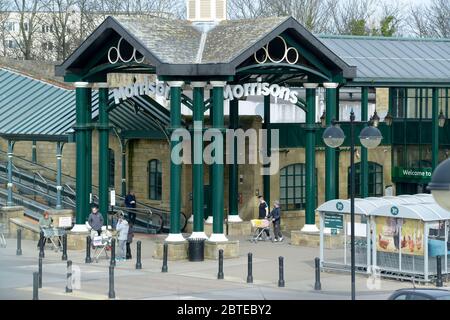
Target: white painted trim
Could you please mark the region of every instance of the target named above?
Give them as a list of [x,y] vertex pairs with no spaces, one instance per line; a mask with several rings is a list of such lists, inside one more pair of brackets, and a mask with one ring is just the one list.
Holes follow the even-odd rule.
[[193,223],[194,219],[194,215],[192,214],[188,220],[188,222]]
[[214,232],[210,237],[208,241],[213,242],[228,242],[228,240],[224,234],[222,233],[218,234],[214,234]]
[[323,85],[324,88],[329,89],[336,89],[339,85],[338,83],[326,82],[324,82]]
[[167,82],[170,87],[182,87],[184,85],[184,81],[171,81]]
[[87,82],[75,82],[74,85],[76,88],[86,88],[91,87],[91,84]]
[[109,86],[107,82],[100,82],[102,83],[97,83],[97,87],[100,88],[109,88]]
[[225,86],[227,82],[225,81],[210,81],[211,86],[214,87],[225,87]]
[[186,240],[181,233],[175,234],[171,233],[166,237],[165,241],[168,242],[184,242]]
[[204,82],[194,81],[195,82],[191,82],[191,87],[194,88],[202,88],[206,87],[207,83],[208,82]]
[[303,228],[302,227],[301,232],[304,232],[315,233],[319,232],[319,230],[315,224],[305,224]]
[[193,239],[208,239],[207,234],[206,236],[205,232],[192,232],[191,236],[188,238]]
[[229,215],[228,218],[228,222],[233,222],[231,223],[239,222],[243,222],[243,221],[240,217],[239,215]]
[[75,224],[73,228],[72,227],[71,232],[84,233],[88,233],[89,231],[86,225],[87,224]]
[[209,216],[206,220],[205,223],[210,224],[212,224],[214,219],[213,216]]
[[309,89],[314,89],[318,87],[318,83],[304,83],[303,86],[304,88]]

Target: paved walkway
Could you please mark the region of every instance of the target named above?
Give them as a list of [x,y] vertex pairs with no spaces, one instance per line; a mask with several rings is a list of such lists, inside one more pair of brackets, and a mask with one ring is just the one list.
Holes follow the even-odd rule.
[[[132,247],[134,259],[137,239],[142,241],[142,270],[135,270],[135,259],[117,263],[115,270],[115,291],[117,299],[228,299],[237,300],[248,299],[252,300],[275,299],[350,299],[350,275],[346,273],[334,273],[322,272],[321,277],[322,291],[314,291],[314,258],[319,255],[318,248],[291,246],[288,238],[282,243],[260,242],[256,244],[250,242],[245,238],[239,238],[241,257],[224,261],[224,280],[217,280],[217,261],[207,260],[200,262],[178,261],[168,263],[168,273],[161,273],[162,261],[152,258],[155,242],[162,236],[150,235],[136,235]],[[43,287],[39,291],[39,299],[92,299],[97,300],[108,299],[108,271],[109,261],[104,258],[97,263],[84,264],[85,251],[68,251],[68,258],[73,261],[74,269],[80,271],[80,287],[71,293],[65,293],[66,279],[66,262],[61,260],[61,252],[56,253],[48,248],[45,252],[43,268]],[[32,273],[37,270],[39,252],[36,247],[36,242],[26,240],[22,241],[23,256],[16,256],[16,239],[8,239],[7,248],[0,248],[0,299],[32,299]],[[367,277],[357,275],[357,299],[385,299],[397,288],[412,287],[412,283],[390,280],[381,280],[381,290],[370,290],[367,286]],[[283,256],[285,261],[285,288],[278,288],[278,256]],[[253,252],[253,284],[246,284],[247,270],[247,252]]]

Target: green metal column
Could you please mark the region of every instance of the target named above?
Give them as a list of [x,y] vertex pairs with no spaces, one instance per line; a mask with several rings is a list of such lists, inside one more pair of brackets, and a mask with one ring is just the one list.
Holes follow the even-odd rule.
[[62,187],[62,143],[58,141],[56,145],[56,151],[57,165],[56,186],[57,193],[56,204],[56,209],[59,210],[63,208],[62,205],[62,196],[61,198]]
[[126,179],[126,146],[127,144],[124,139],[121,138],[120,140],[121,146],[121,196],[124,197],[125,197],[127,193],[126,190],[127,186]]
[[[234,152],[232,163],[228,165],[229,171],[229,215],[228,220],[239,220],[238,209],[238,190],[239,192],[238,175],[237,152],[236,138],[234,138],[233,148]],[[230,101],[230,113],[229,128],[235,130],[238,128],[239,122],[239,109],[238,111],[239,104],[239,100],[235,99]]]
[[[369,196],[368,191],[369,175],[368,170],[369,172],[368,163],[368,149],[361,145],[361,152],[360,175],[360,194],[363,199]],[[368,87],[361,87],[361,122],[368,122]]]
[[306,148],[305,152],[306,158],[306,201],[305,224],[304,231],[317,231],[315,224],[316,191],[316,189],[315,153],[315,135],[316,127],[315,123],[316,105],[316,92],[317,84],[313,83],[305,83],[304,86],[306,89],[306,102],[307,106],[306,119]]
[[[87,109],[86,114],[86,125],[87,123],[86,132],[86,161],[86,181],[88,193],[88,208],[90,205],[91,200],[90,197],[92,194],[92,130],[93,132],[92,123],[92,90],[89,90],[88,94],[88,98],[86,106]],[[93,199],[92,197],[92,202],[94,202]]]
[[32,141],[32,162],[35,163],[37,162],[36,144],[36,141]]
[[[339,184],[340,176],[340,148],[336,148],[335,151],[335,169],[336,167],[334,183],[335,193],[336,200],[340,198],[340,182]],[[340,100],[339,87],[335,89],[336,95],[336,107],[335,112],[336,110],[335,117],[338,122],[340,118],[340,109],[339,102]]]
[[[325,152],[325,202],[336,198],[336,186],[335,182],[336,170],[336,151],[334,148],[326,147]],[[326,125],[327,127],[331,125],[333,119],[335,119],[336,109],[336,89],[339,83],[323,83],[326,91]]]
[[75,82],[76,90],[76,128],[75,126],[76,134],[76,224],[85,224],[89,211],[89,191],[87,187],[87,170],[86,155],[87,151],[86,140],[87,112],[87,107],[91,94],[91,88],[88,83],[84,82]]
[[[270,121],[271,116],[270,111],[270,95],[268,96],[264,96],[264,120],[263,129],[267,130],[267,157],[271,157],[271,144]],[[269,207],[270,209],[270,175],[264,175],[263,178],[263,196],[265,200]],[[264,165],[266,166],[270,166],[270,164],[268,165]]]
[[[170,241],[171,240],[176,241],[178,240],[183,241],[184,239],[181,235],[180,217],[181,213],[181,170],[182,168],[181,163],[175,163],[171,156],[170,169],[170,233],[166,241]],[[170,90],[170,106],[171,128],[172,133],[181,127],[181,88],[184,82],[178,81],[169,82]],[[180,142],[179,137],[178,139],[171,140],[171,152]]]
[[193,159],[192,172],[193,209],[194,221],[193,228],[193,237],[202,236],[204,235],[204,190],[203,171],[204,173],[203,164],[203,136],[204,114],[204,88],[207,84],[204,82],[192,82],[191,85],[193,89],[193,119],[194,123],[193,130],[193,146],[192,155]]
[[99,196],[99,212],[103,215],[104,221],[107,221],[107,217],[109,202],[109,126],[108,101],[109,90],[107,83],[99,83],[99,119],[98,117],[99,143],[98,149],[99,157],[98,161],[99,165]]
[[[223,229],[224,215],[224,163],[223,165],[224,144],[222,139],[222,143],[217,144],[214,155],[217,161],[212,164],[212,201],[213,223],[213,240],[225,240],[223,235],[224,231]],[[223,135],[224,127],[224,87],[227,83],[223,81],[211,81],[211,85],[213,86],[213,102],[212,106],[213,112],[212,123],[212,127],[217,130],[219,130]],[[218,237],[214,236],[216,235],[221,235]]]
[[439,127],[438,123],[439,105],[439,89],[437,88],[433,88],[432,91],[432,170],[434,171],[438,164],[439,156]]
[[13,150],[15,142],[10,140],[8,140],[8,155],[7,153],[8,159],[8,173],[7,194],[7,206],[13,206],[13,179],[12,181],[13,173],[12,174],[13,167],[12,169],[13,161]]

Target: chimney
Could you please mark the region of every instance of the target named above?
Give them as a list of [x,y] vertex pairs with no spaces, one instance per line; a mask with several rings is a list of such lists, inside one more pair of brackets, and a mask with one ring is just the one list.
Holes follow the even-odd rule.
[[219,22],[227,19],[226,12],[227,14],[226,5],[226,0],[187,0],[187,20],[194,22]]

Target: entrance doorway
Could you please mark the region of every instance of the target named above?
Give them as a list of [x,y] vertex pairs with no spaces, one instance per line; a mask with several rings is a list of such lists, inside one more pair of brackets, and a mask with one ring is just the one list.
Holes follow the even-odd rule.
[[420,193],[431,193],[426,189],[427,185],[428,184],[410,183],[398,182],[400,183],[396,183],[396,195],[408,194],[410,195]]

